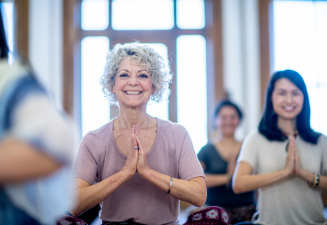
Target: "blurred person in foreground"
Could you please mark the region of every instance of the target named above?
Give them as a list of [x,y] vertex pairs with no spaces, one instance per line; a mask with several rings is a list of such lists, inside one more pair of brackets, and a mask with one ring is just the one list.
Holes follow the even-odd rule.
[[287,224],[307,225],[312,224],[318,225],[327,224],[323,211],[323,204],[321,194],[321,189],[327,189],[327,139],[325,135],[315,132],[310,125],[310,107],[307,89],[303,79],[300,74],[292,70],[285,70],[274,73],[270,80],[267,91],[265,109],[258,130],[248,135],[243,144],[234,176],[234,192],[241,193],[259,189],[257,209],[259,216],[254,224],[270,224],[274,225]]
[[8,65],[8,48],[4,28],[1,4],[0,17],[0,114],[0,224],[13,225],[30,224],[34,225],[43,224],[55,224],[55,221],[65,213],[71,205],[72,199],[71,175],[73,148],[73,133],[64,117],[59,114],[49,99],[45,90],[38,82],[27,65],[19,61],[14,61],[12,65]]
[[205,180],[207,187],[208,195],[206,205],[213,206],[219,206],[226,210],[229,215],[231,225],[232,224],[246,220],[250,221],[252,216],[255,211],[254,199],[254,195],[253,191],[242,194],[235,194],[232,189],[231,182],[236,164],[236,160],[240,150],[242,143],[235,139],[235,132],[241,121],[243,116],[239,107],[234,103],[229,100],[225,100],[218,103],[214,112],[214,126],[217,131],[216,139],[210,142],[203,147],[198,154],[198,157],[205,173],[206,178]]
[[100,203],[102,209],[100,214],[103,224],[175,224],[179,213],[179,199],[201,207],[206,201],[206,190],[203,171],[197,158],[189,135],[185,128],[178,124],[152,117],[146,113],[147,104],[150,100],[158,102],[167,97],[168,87],[172,77],[169,67],[158,53],[147,46],[137,43],[123,44],[117,44],[108,55],[102,80],[103,90],[111,104],[118,104],[120,111],[119,116],[100,128],[85,135],[80,145],[74,167],[74,174],[77,185],[77,202],[71,213],[76,216],[95,205]]

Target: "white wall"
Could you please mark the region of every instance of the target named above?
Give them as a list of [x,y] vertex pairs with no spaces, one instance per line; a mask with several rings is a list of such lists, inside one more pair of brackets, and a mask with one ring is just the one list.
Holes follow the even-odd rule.
[[51,93],[58,108],[62,108],[62,41],[62,0],[29,0],[29,59],[36,73],[40,80]]
[[224,85],[232,100],[239,104],[243,110],[244,114],[244,121],[237,131],[236,135],[238,139],[242,139],[252,130],[257,128],[260,117],[260,78],[259,43],[258,4],[258,0],[222,0],[222,22],[223,44],[223,63]]

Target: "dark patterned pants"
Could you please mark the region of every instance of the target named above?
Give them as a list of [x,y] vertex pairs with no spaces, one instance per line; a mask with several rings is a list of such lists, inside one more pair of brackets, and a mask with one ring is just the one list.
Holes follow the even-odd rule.
[[255,207],[256,209],[255,205],[248,205],[250,206],[232,207],[220,207],[222,208],[228,213],[230,220],[230,224],[233,224],[246,221],[251,221],[251,219],[256,210]]

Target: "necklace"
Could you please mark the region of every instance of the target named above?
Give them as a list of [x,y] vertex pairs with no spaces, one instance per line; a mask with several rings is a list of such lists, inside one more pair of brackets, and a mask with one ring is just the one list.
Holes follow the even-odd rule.
[[[146,139],[148,131],[149,125],[148,127],[149,123],[149,115],[147,118],[147,128],[145,136],[144,140],[145,139]],[[117,118],[119,123],[120,129],[119,128],[120,132],[122,129],[121,122],[119,118]],[[128,152],[128,146],[125,139],[124,138],[124,142],[127,150]]]

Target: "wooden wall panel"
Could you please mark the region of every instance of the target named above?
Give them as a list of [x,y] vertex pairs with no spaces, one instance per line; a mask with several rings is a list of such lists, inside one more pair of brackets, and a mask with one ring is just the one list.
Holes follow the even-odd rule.
[[265,101],[265,94],[267,86],[269,82],[271,70],[271,63],[272,49],[270,49],[271,43],[273,41],[272,36],[272,32],[273,28],[272,23],[272,11],[273,9],[272,4],[273,0],[258,0],[259,8],[259,18],[260,40],[260,74],[261,82],[260,80],[261,90],[261,99],[260,101],[261,105],[261,109],[263,109]]
[[227,97],[226,94],[223,81],[224,81],[223,76],[223,54],[222,31],[222,15],[221,0],[212,0],[213,25],[211,31],[211,38],[213,41],[213,48],[214,70],[214,98],[215,102],[216,102]]
[[64,109],[69,115],[74,116],[74,49],[76,34],[75,36],[74,17],[74,9],[76,0],[63,0],[63,105]]
[[14,34],[15,42],[15,50],[17,50],[21,55],[27,59],[28,59],[29,49],[28,44],[29,46],[29,22],[28,24],[29,18],[29,0],[16,0],[15,2],[14,0],[15,8],[15,32],[14,30],[15,36]]

